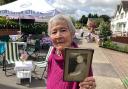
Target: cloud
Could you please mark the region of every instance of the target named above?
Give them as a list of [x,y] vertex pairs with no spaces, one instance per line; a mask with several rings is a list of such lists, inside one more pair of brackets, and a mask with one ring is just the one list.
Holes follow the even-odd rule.
[[69,14],[69,13],[71,14],[82,15],[80,14],[84,15],[82,14],[86,15],[90,13],[95,13],[100,14],[98,15],[105,14],[111,16],[113,15],[116,9],[117,4],[121,3],[120,2],[120,0],[54,0],[54,1],[52,0],[52,5],[63,12]]

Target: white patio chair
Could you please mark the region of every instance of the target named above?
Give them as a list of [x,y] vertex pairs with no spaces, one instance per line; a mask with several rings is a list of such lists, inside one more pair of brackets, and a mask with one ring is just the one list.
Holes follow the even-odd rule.
[[[36,70],[36,67],[43,68],[44,68],[44,71],[43,71],[40,79],[42,79],[45,71],[47,67],[48,59],[52,51],[53,47],[54,46],[50,46],[47,54],[45,58],[45,60],[43,60],[44,58],[43,56],[41,61],[34,62],[35,66],[34,71]],[[39,58],[39,57],[38,56],[38,58]]]

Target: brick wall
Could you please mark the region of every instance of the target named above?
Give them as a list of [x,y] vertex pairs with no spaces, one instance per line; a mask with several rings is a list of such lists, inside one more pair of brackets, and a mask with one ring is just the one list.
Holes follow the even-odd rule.
[[128,37],[122,37],[118,36],[120,37],[112,37],[112,39],[111,37],[112,41],[117,42],[128,44]]
[[16,35],[18,33],[16,32],[20,30],[18,29],[14,29],[16,30],[12,29],[0,29],[0,36],[7,35]]

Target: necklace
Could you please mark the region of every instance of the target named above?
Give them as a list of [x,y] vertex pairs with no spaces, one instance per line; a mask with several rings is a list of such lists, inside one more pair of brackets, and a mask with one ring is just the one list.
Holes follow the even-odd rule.
[[62,54],[62,52],[56,49],[55,53],[57,54],[55,55],[61,56]]

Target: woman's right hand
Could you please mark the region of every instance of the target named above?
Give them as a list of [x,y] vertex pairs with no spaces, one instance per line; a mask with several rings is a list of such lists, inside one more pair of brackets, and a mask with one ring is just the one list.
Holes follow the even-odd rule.
[[85,78],[86,79],[82,82],[80,82],[79,87],[80,85],[80,89],[95,89],[96,85],[95,79],[92,77],[89,77]]

